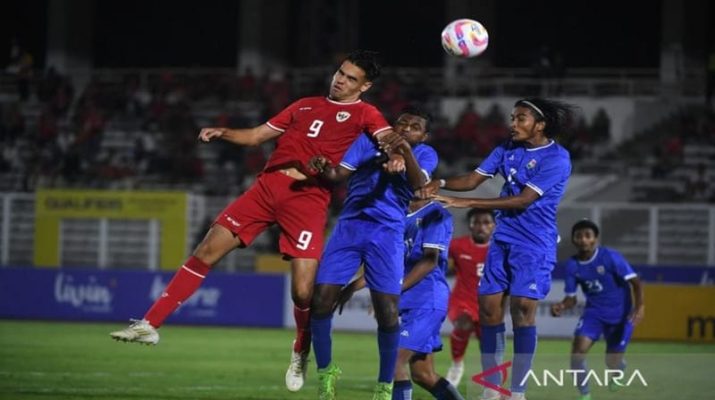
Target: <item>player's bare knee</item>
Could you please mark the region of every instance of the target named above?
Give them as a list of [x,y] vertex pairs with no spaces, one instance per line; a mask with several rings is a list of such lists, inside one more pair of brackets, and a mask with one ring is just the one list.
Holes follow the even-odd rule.
[[432,388],[440,378],[433,371],[426,368],[411,368],[411,377],[413,381],[420,386],[428,390]]
[[311,304],[313,293],[313,286],[308,287],[294,286],[291,294],[292,300],[295,305],[300,308],[306,308],[311,306]]
[[501,310],[495,309],[491,307],[483,307],[479,309],[480,316],[480,320],[483,324],[490,325],[496,325],[502,322],[501,314]]
[[535,319],[536,301],[526,298],[514,297],[510,304],[510,308],[513,324],[515,327],[532,326],[535,324]]
[[474,328],[474,324],[472,320],[468,315],[464,314],[461,314],[454,322],[454,327],[457,329],[461,330],[470,331]]
[[[314,290],[312,295],[312,299],[310,303],[311,311],[312,315],[317,318],[323,318],[332,314],[333,305],[336,300],[337,293],[332,293],[336,290],[330,286],[332,285],[317,285]],[[339,290],[340,286],[336,288]]]

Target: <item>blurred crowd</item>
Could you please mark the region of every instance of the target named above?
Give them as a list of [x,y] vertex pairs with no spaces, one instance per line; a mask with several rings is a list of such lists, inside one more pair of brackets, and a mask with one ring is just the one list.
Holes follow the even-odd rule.
[[[39,187],[133,188],[175,188],[216,195],[234,195],[243,191],[262,168],[273,147],[272,143],[256,148],[243,148],[222,143],[201,146],[196,138],[201,126],[251,127],[262,123],[298,97],[326,93],[327,79],[312,82],[297,89],[290,74],[267,70],[260,74],[246,68],[242,73],[181,71],[97,73],[78,83],[50,68],[43,72],[21,73],[17,70],[5,70],[0,91],[0,127],[2,191],[31,191]],[[402,108],[416,101],[432,111],[431,142],[441,156],[440,174],[462,173],[472,168],[499,142],[508,137],[509,112],[495,104],[479,107],[468,100],[453,121],[440,114],[440,98],[418,82],[387,73],[366,99],[378,106],[389,119],[396,118]],[[589,120],[583,117],[573,123],[572,133],[558,139],[571,151],[574,162],[597,157],[593,150],[596,146],[609,146],[611,123],[608,115],[602,108]],[[657,161],[654,170],[677,161],[677,141],[689,140],[687,135],[712,135],[712,119],[709,126],[693,126],[685,120],[679,135],[673,135],[659,148],[657,158],[667,154],[667,161]],[[702,184],[694,184],[690,191],[698,192]],[[480,114],[476,109],[489,110]]]

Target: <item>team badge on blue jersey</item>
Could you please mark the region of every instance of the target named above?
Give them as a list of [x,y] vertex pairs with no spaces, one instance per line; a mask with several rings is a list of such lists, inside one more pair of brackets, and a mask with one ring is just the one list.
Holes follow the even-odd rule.
[[337,122],[341,123],[346,121],[346,120],[350,118],[351,114],[349,112],[343,111],[341,111],[336,114],[336,118]]
[[528,170],[529,169],[533,169],[536,166],[537,162],[535,159],[531,159],[526,166]]
[[599,265],[596,269],[596,270],[600,275],[604,275],[605,273],[605,266],[601,265]]

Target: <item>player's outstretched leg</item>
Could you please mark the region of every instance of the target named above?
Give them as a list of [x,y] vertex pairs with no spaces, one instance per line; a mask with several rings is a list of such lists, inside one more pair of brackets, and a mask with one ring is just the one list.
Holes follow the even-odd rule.
[[159,340],[159,335],[157,331],[167,317],[173,313],[182,303],[198,290],[206,276],[210,271],[212,265],[219,261],[225,254],[241,245],[241,240],[225,227],[217,223],[211,227],[202,241],[197,247],[192,255],[175,274],[161,295],[147,312],[142,320],[133,322],[128,328],[110,333],[111,337],[117,340],[129,342],[157,344]]
[[164,321],[176,308],[199,288],[210,269],[208,265],[193,255],[176,273],[161,295],[141,320],[135,320],[126,328],[109,334],[114,340],[156,345],[159,341],[158,329]]

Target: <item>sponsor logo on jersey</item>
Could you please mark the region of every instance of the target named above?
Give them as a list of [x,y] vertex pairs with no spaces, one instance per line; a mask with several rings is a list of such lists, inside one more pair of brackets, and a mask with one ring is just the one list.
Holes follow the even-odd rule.
[[341,123],[344,122],[350,118],[351,114],[349,112],[343,111],[341,111],[336,114],[336,118],[337,122]]
[[312,107],[301,107],[300,106],[299,111],[305,111],[312,110]]

